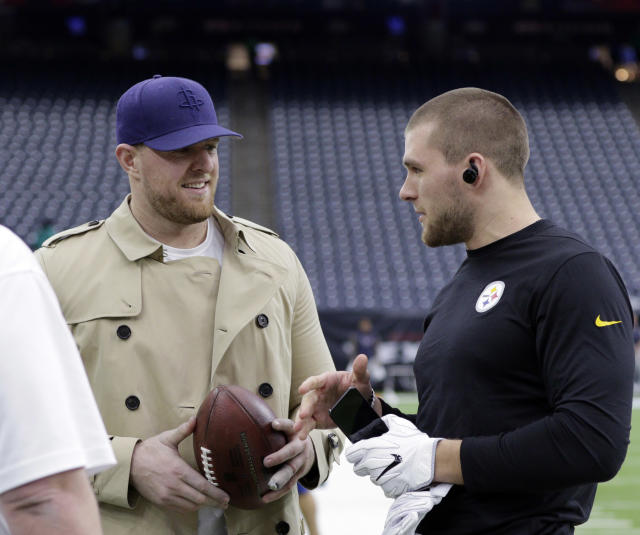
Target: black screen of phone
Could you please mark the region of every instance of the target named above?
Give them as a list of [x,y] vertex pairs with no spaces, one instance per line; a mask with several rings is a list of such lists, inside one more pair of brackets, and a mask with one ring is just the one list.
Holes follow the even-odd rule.
[[[373,436],[378,436],[389,430],[387,426],[355,387],[350,387],[329,411],[331,417],[336,424],[352,442],[365,438],[369,438]],[[359,432],[366,428],[363,434]]]

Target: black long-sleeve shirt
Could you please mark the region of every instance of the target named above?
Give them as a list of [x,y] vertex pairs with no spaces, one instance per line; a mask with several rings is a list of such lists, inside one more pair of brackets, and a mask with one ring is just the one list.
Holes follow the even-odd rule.
[[633,369],[632,313],[624,283],[611,263],[578,237],[543,219],[518,232],[482,248],[470,252],[451,282],[439,293],[425,321],[425,331],[414,365],[419,397],[416,425],[432,437],[462,438],[461,457],[464,486],[454,487],[447,497],[425,517],[417,533],[476,534],[573,534],[573,526],[588,519],[598,482],[612,478],[621,467],[628,445],[631,413]]

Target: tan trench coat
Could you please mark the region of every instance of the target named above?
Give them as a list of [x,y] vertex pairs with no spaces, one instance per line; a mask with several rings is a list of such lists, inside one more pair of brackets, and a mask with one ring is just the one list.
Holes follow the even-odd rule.
[[[306,377],[335,369],[320,327],[309,282],[295,254],[274,232],[246,221],[228,217],[218,211],[214,214],[226,238],[222,270],[214,259],[199,257],[163,264],[161,247],[143,232],[130,212],[127,199],[107,220],[89,223],[51,237],[36,253],[57,294],[65,317],[76,339],[119,465],[94,477],[93,486],[100,504],[104,535],[146,534],[161,535],[196,535],[198,514],[181,514],[154,506],[128,485],[132,452],[137,441],[176,427],[193,415],[208,392],[218,384],[237,384],[262,395],[278,417],[292,417],[301,400],[297,388]],[[249,534],[302,533],[296,488],[275,503],[250,512],[229,507],[226,515],[229,535]],[[334,432],[314,432],[313,437],[320,482],[324,482],[343,445]],[[180,444],[180,455],[195,467],[191,437]]]

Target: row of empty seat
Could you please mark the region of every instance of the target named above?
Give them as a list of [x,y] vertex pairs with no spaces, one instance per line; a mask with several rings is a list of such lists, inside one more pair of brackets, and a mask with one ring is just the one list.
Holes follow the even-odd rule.
[[[420,242],[420,226],[410,205],[400,201],[397,194],[405,176],[402,166],[403,132],[407,119],[422,102],[448,89],[472,84],[506,94],[523,114],[529,128],[532,155],[526,173],[527,190],[540,214],[578,233],[611,258],[620,271],[631,293],[640,295],[640,179],[634,175],[640,167],[640,130],[606,74],[588,69],[570,73],[499,71],[460,74],[452,70],[325,69],[279,68],[271,83],[271,120],[274,196],[279,232],[300,256],[312,283],[320,310],[368,310],[421,315],[466,255],[462,245],[429,250]],[[44,220],[51,220],[57,230],[108,216],[129,191],[128,180],[115,158],[115,103],[128,86],[155,73],[128,72],[83,76],[70,71],[23,71],[0,79],[0,221],[34,244]],[[220,124],[231,125],[226,86],[213,69],[188,73],[212,91]],[[225,211],[231,210],[231,143],[222,143],[220,153],[221,176],[215,203]]]

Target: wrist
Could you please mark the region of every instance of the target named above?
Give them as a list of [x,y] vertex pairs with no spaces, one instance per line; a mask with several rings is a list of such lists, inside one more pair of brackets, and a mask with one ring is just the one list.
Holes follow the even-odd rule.
[[464,483],[462,472],[460,457],[461,440],[440,439],[436,447],[433,482],[449,483],[463,485]]
[[372,386],[370,396],[368,399],[369,404],[372,409],[380,416],[382,416],[383,412],[382,404],[380,400],[376,395],[374,390]]
[[140,446],[142,441],[138,441],[133,447],[131,451],[130,464],[130,468],[129,472],[130,476],[130,480],[129,481],[130,485],[133,485],[133,482],[138,465],[136,455],[139,451]]
[[369,404],[371,408],[375,408],[376,397],[375,392],[372,386],[370,386],[370,392],[368,400]]
[[305,475],[311,471],[314,466],[317,466],[316,460],[315,449],[312,441],[310,437],[307,437],[305,447],[305,451],[306,461],[303,470]]
[[316,488],[318,485],[320,476],[318,466],[314,459],[309,468],[299,479],[300,484],[302,484],[305,488],[310,489]]

